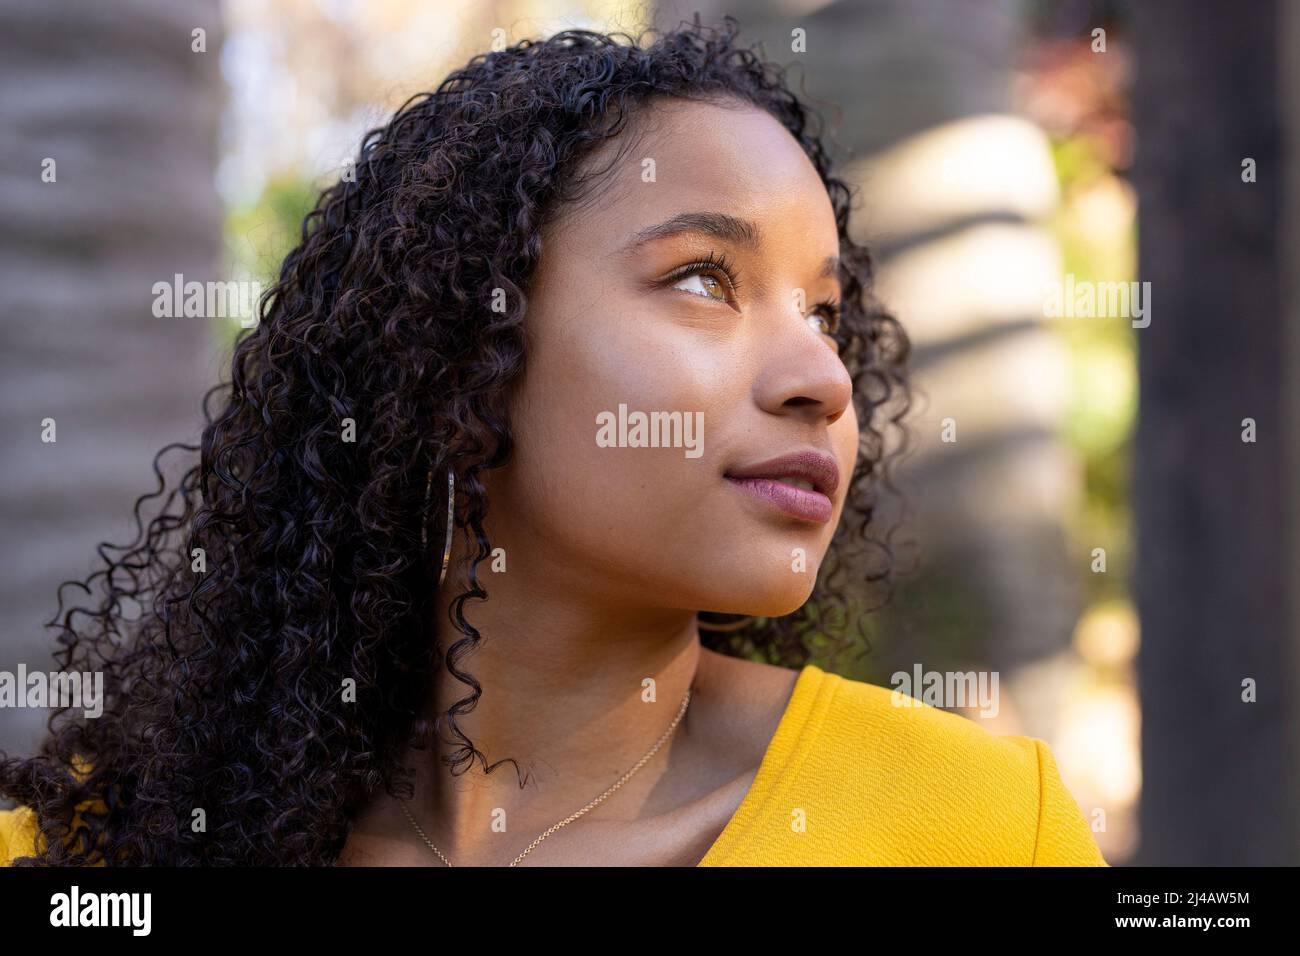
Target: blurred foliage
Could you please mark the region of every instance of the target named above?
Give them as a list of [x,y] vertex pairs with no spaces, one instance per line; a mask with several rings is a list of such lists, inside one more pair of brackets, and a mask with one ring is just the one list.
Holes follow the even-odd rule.
[[[1051,321],[1069,348],[1072,378],[1071,399],[1062,436],[1080,457],[1084,467],[1085,499],[1083,510],[1071,522],[1071,533],[1086,568],[1091,563],[1088,556],[1094,547],[1107,548],[1107,574],[1087,574],[1088,604],[1127,595],[1131,550],[1129,532],[1131,439],[1137,412],[1136,334],[1128,319],[1071,317]],[[1064,274],[1073,274],[1075,282],[1130,282],[1136,277],[1136,208],[1132,187],[1109,166],[1104,145],[1082,133],[1053,141],[1053,153],[1063,201],[1050,225],[1062,249]]]
[[[229,275],[261,282],[265,290],[277,278],[283,259],[299,242],[304,217],[314,206],[319,194],[319,187],[307,178],[284,177],[269,180],[255,202],[228,210],[224,226],[224,243]],[[220,323],[221,344],[228,349],[240,328],[236,320]]]

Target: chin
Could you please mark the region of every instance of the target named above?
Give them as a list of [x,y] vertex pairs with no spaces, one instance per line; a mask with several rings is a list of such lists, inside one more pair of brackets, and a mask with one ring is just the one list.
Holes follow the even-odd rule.
[[792,587],[789,580],[774,579],[766,583],[770,586],[755,591],[755,581],[750,579],[745,582],[745,593],[738,594],[734,589],[727,596],[707,605],[706,609],[714,613],[748,615],[763,617],[782,617],[793,613],[805,604],[812,592],[812,581],[799,583],[799,587]]

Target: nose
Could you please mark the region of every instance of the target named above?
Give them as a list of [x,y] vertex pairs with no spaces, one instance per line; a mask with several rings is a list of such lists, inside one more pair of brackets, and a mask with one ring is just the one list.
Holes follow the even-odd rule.
[[796,310],[788,309],[772,316],[772,320],[764,323],[759,342],[761,371],[755,384],[755,396],[760,407],[773,414],[799,418],[812,424],[832,425],[845,413],[852,399],[853,383],[848,371],[830,339],[816,331]]

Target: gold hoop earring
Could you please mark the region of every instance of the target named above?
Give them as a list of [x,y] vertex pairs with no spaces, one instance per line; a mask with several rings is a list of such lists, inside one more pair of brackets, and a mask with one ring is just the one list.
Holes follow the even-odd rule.
[[697,613],[697,625],[699,629],[712,632],[727,633],[737,631],[752,624],[755,619],[754,616],[743,616],[738,620],[723,622],[706,621],[700,618]]
[[[449,565],[454,523],[454,499],[455,487],[453,470],[449,467],[447,473],[448,492],[447,523],[444,548],[441,568],[438,584],[439,589],[444,582],[448,571]],[[427,515],[431,494],[433,475],[431,468],[427,476],[425,497],[421,523],[421,536],[422,550],[427,552],[428,545],[427,538]]]

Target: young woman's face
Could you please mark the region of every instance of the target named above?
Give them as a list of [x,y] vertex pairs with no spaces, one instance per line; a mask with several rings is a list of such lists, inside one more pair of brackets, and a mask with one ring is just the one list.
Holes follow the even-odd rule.
[[[836,318],[822,303],[839,303],[838,236],[831,203],[815,168],[778,121],[756,109],[671,101],[655,105],[590,202],[567,208],[543,231],[542,251],[525,317],[528,359],[510,410],[515,452],[509,465],[487,475],[491,545],[506,548],[508,571],[537,564],[564,592],[619,604],[777,616],[793,612],[807,599],[842,510],[860,439],[849,376],[828,333]],[[732,275],[712,264],[683,275],[684,267],[724,259]],[[807,453],[803,467],[773,460]]]

